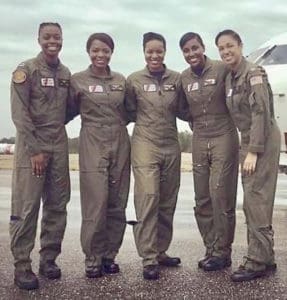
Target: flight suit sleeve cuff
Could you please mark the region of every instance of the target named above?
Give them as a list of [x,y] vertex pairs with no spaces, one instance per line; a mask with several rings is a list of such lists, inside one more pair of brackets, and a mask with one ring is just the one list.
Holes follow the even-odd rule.
[[254,145],[250,144],[248,148],[249,152],[256,153],[263,153],[264,151],[264,146],[262,145]]

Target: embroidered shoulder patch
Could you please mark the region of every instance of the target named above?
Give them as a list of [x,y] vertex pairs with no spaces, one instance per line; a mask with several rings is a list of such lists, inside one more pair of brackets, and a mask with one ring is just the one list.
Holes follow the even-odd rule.
[[262,84],[263,82],[262,76],[252,76],[250,79],[250,85],[253,86],[258,84]]
[[27,77],[26,73],[22,70],[17,70],[13,72],[12,78],[13,82],[19,84],[19,83],[23,83],[25,82]]

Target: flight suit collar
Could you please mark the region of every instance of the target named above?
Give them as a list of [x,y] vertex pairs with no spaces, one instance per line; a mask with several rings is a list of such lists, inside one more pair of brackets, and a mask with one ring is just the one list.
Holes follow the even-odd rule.
[[[170,71],[166,66],[164,63],[163,67],[164,65],[164,73],[162,77],[162,79],[169,77],[171,72]],[[154,77],[150,72],[147,66],[146,66],[143,71],[144,75],[150,78],[154,78]]]
[[101,76],[96,75],[93,71],[92,68],[92,64],[88,67],[87,71],[90,76],[93,77],[100,79],[112,79],[114,76],[114,71],[113,73],[108,65],[107,67],[108,71],[108,75],[103,77]]
[[195,77],[199,78],[203,76],[212,66],[212,62],[207,56],[203,56],[205,57],[205,65],[202,71],[201,75],[197,75],[192,69],[190,66],[190,71],[193,77]]
[[231,71],[233,72],[231,73],[233,78],[236,79],[240,77],[244,72],[246,68],[247,61],[243,56],[242,59],[237,70],[236,71],[236,72]]
[[42,52],[41,52],[37,55],[37,59],[40,65],[45,68],[51,70],[56,70],[58,71],[62,69],[62,64],[58,58],[59,61],[59,63],[57,67],[58,68],[53,68],[47,64],[46,60],[45,60]]

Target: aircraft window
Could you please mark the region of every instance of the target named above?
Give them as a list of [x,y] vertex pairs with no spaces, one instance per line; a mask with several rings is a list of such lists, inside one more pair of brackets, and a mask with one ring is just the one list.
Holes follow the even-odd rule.
[[263,48],[256,50],[248,55],[247,58],[250,61],[256,63],[259,57],[261,57],[264,52],[268,49],[268,47],[264,47],[266,48]]
[[259,63],[261,65],[270,65],[283,64],[287,64],[287,45],[279,45],[269,49],[272,51],[268,51],[264,54]]

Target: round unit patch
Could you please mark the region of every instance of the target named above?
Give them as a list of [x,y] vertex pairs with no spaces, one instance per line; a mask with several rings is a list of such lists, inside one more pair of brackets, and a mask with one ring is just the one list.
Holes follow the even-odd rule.
[[12,79],[14,83],[21,83],[25,82],[27,77],[25,72],[21,70],[17,70],[13,72],[13,74]]

